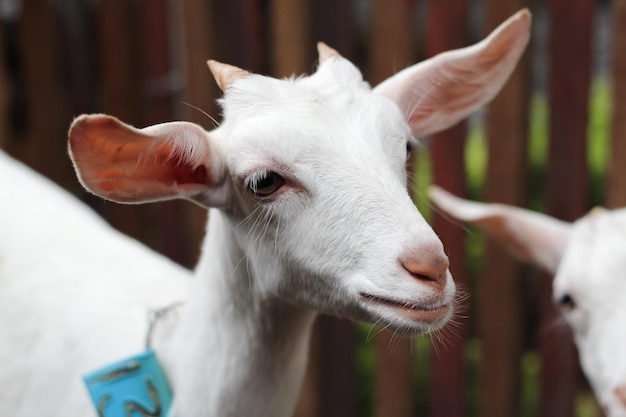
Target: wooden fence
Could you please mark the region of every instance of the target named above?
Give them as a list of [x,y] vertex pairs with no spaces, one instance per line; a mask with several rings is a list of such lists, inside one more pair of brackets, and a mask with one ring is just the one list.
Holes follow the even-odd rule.
[[[473,44],[516,10],[528,6],[535,15],[533,39],[527,54],[508,84],[478,121],[487,149],[485,182],[473,193],[485,200],[528,206],[532,195],[548,213],[570,221],[587,212],[593,200],[614,207],[626,204],[626,180],[622,166],[626,161],[626,1],[552,0],[530,2],[521,0],[102,0],[24,0],[16,10],[3,9],[0,37],[0,147],[84,198],[117,227],[189,267],[195,262],[202,233],[203,212],[186,203],[162,203],[137,208],[108,204],[81,194],[66,154],[66,131],[73,116],[86,112],[107,112],[137,126],[178,119],[193,121],[210,130],[212,123],[203,113],[219,114],[213,100],[220,95],[205,66],[209,57],[256,72],[282,76],[312,71],[315,65],[315,41],[323,40],[361,67],[373,85],[407,65],[448,49]],[[431,219],[449,254],[454,278],[469,294],[464,313],[450,332],[434,343],[398,339],[389,334],[368,329],[329,317],[321,317],[316,328],[311,363],[296,416],[453,417],[457,416],[506,417],[523,416],[560,417],[600,415],[588,395],[567,330],[558,325],[550,298],[550,279],[517,264],[495,244],[487,241],[478,267],[469,272],[464,230],[435,214]],[[469,126],[465,121],[428,140],[433,181],[457,194],[468,195],[465,152]],[[587,151],[590,91],[595,75],[608,81],[611,99],[610,150],[600,189],[590,184]],[[545,97],[549,108],[547,161],[536,185],[529,164],[528,140],[532,117],[528,114],[534,97]],[[610,26],[607,37],[597,36],[606,25]],[[598,65],[600,50],[610,58]]]

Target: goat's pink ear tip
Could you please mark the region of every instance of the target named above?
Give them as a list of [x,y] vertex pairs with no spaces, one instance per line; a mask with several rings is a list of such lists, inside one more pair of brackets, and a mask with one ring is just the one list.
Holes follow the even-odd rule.
[[532,14],[528,8],[523,8],[514,14],[509,20],[511,23],[516,22],[518,22],[523,25],[529,27],[532,20]]
[[122,124],[118,119],[113,116],[102,114],[84,114],[75,118],[72,123],[69,130],[69,134],[70,138],[74,135],[72,134],[85,128],[106,128],[111,127],[118,126]]
[[73,120],[70,127],[70,131],[75,127],[85,123],[88,123],[90,119],[94,116],[86,114],[81,114]]
[[71,124],[69,129],[68,136],[70,143],[75,140],[80,132],[94,122],[97,119],[92,115],[82,114],[74,119]]

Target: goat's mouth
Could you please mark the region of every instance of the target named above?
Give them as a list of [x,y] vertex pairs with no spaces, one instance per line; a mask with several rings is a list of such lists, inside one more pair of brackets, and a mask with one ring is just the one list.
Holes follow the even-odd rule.
[[427,304],[404,301],[397,301],[365,293],[359,293],[360,296],[369,303],[380,304],[388,307],[398,314],[411,320],[416,321],[423,322],[431,324],[446,318],[451,309],[450,304]]

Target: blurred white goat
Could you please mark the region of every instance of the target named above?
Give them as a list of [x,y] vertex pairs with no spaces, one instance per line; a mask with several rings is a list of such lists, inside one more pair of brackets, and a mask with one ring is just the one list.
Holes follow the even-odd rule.
[[52,182],[0,151],[0,188],[3,194],[0,209],[0,416],[85,416],[92,415],[86,391],[82,385],[81,374],[111,361],[125,357],[141,350],[147,329],[147,312],[185,299],[191,272],[113,229],[87,206]]
[[626,209],[609,211],[597,208],[574,223],[567,223],[539,213],[506,205],[471,202],[454,196],[438,187],[431,187],[430,194],[432,201],[445,212],[457,219],[477,226],[499,241],[520,259],[531,263],[555,275],[553,283],[553,297],[573,331],[582,367],[593,388],[598,399],[610,417],[626,417],[626,361],[623,356],[626,351],[626,335],[623,329],[626,318],[626,242]]
[[[225,119],[219,128],[208,133],[195,124],[181,122],[167,123],[138,130],[106,115],[80,116],[72,125],[68,144],[79,178],[87,190],[108,199],[129,204],[183,197],[210,209],[208,229],[201,257],[179,318],[158,326],[152,342],[168,374],[174,393],[173,416],[289,416],[293,411],[303,376],[312,324],[318,311],[379,324],[403,335],[417,335],[442,327],[452,315],[455,289],[441,243],[416,209],[407,192],[405,161],[416,137],[449,127],[491,99],[505,82],[528,41],[530,14],[522,10],[476,46],[443,54],[400,72],[372,90],[363,80],[359,70],[329,47],[319,44],[320,68],[311,76],[281,81],[210,60],[209,67],[225,96],[221,101]],[[64,268],[81,270],[73,280],[55,271],[31,285],[28,271],[1,275],[0,348],[3,374],[0,414],[14,416],[88,416],[90,406],[80,384],[80,373],[140,350],[146,331],[142,317],[156,300],[166,305],[182,291],[176,284],[187,274],[171,266],[177,279],[163,282],[146,270],[164,262],[147,253],[135,256],[137,265],[118,272],[116,252],[105,254],[91,228],[74,239]],[[2,239],[10,244],[24,235],[21,229]],[[28,202],[45,210],[48,203],[30,195]],[[36,269],[42,253],[36,252],[28,266]],[[16,306],[7,288],[25,302]],[[62,232],[49,240],[60,247]],[[21,214],[0,217],[6,221]]]

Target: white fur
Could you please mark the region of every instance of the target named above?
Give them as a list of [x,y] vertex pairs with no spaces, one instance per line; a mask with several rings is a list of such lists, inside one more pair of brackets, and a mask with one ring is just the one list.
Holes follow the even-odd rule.
[[620,400],[615,394],[616,390],[626,386],[626,334],[623,330],[626,326],[626,304],[623,300],[626,296],[626,209],[612,211],[590,214],[573,224],[571,238],[562,258],[553,282],[553,296],[557,301],[565,294],[569,294],[575,301],[576,307],[572,309],[564,309],[563,314],[572,328],[582,367],[592,386],[600,403],[606,408],[609,417],[626,417],[626,398]]
[[[431,198],[442,209],[455,218],[475,224],[500,241],[521,259],[532,263],[554,274],[553,297],[573,332],[583,370],[589,380],[598,399],[610,417],[626,417],[626,334],[623,330],[626,323],[626,209],[612,210],[594,209],[586,216],[571,224],[537,213],[505,205],[477,203],[459,199],[438,188],[431,189]],[[564,303],[568,296],[574,304]]]
[[80,377],[83,373],[142,350],[147,329],[147,311],[185,299],[190,272],[114,230],[90,209],[53,183],[0,152],[0,188],[3,194],[0,211],[0,415],[26,416],[83,416],[94,415]]

